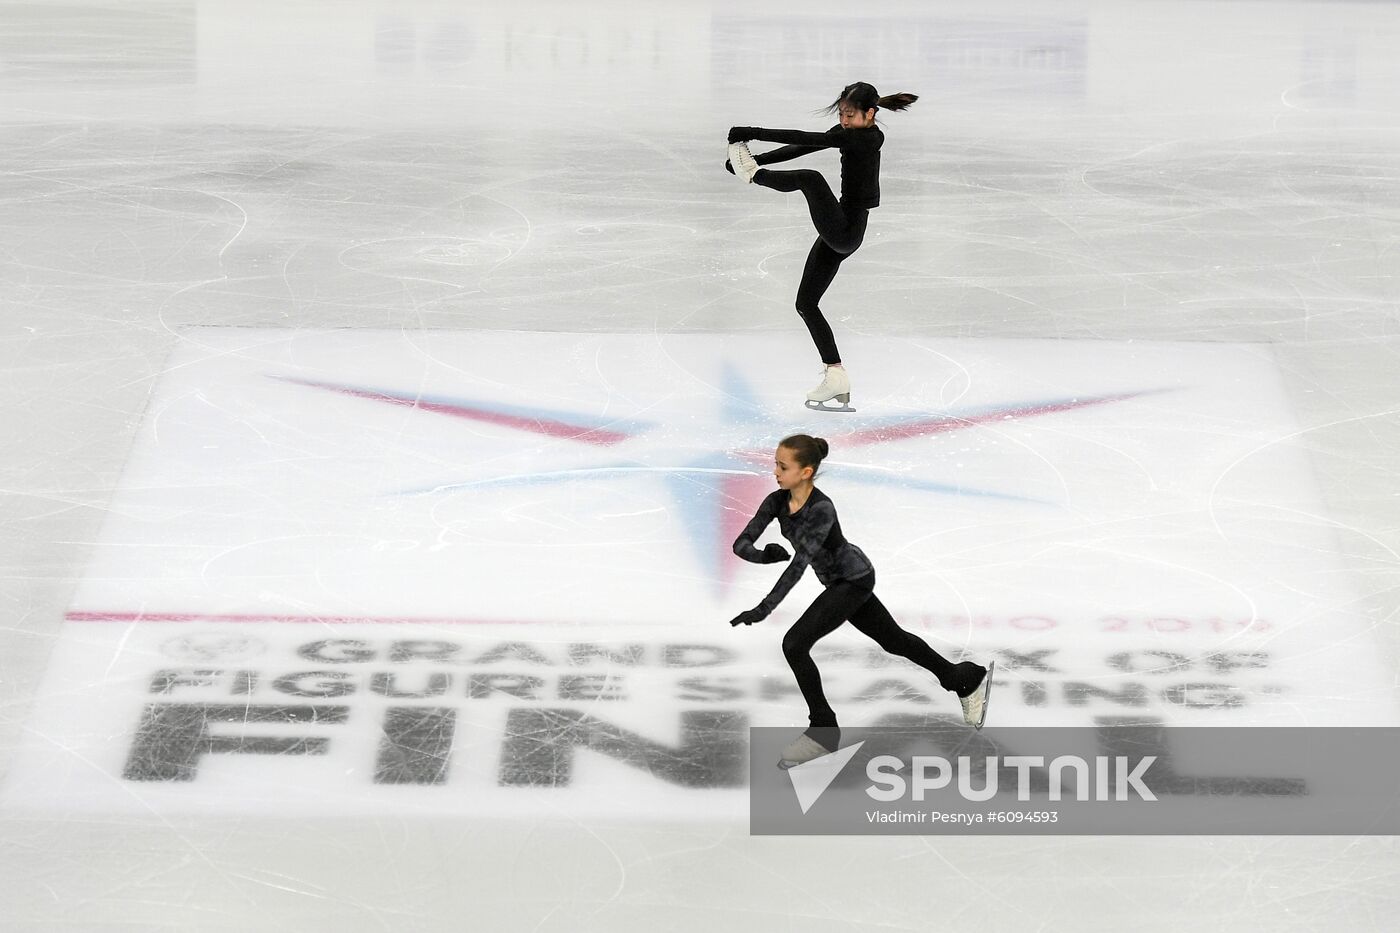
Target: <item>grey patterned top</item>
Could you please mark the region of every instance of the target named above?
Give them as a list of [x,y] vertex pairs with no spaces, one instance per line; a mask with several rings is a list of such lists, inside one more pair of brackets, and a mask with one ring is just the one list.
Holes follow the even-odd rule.
[[845,540],[832,500],[814,487],[808,499],[796,513],[790,513],[790,491],[779,489],[766,497],[756,513],[732,545],[734,553],[745,560],[755,563],[770,563],[775,561],[753,544],[776,517],[781,534],[793,545],[794,555],[769,594],[756,607],[766,618],[797,582],[809,564],[824,587],[840,581],[856,580],[873,572],[873,566],[862,550]]

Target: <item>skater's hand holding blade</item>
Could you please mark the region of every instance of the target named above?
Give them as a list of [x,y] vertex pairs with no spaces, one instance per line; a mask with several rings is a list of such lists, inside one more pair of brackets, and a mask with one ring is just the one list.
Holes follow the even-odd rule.
[[771,543],[766,545],[762,552],[768,563],[784,562],[791,559],[791,554],[780,543]]
[[731,144],[739,142],[745,142],[753,138],[755,127],[736,126],[730,128],[728,135],[728,143]]
[[750,625],[763,621],[767,614],[757,609],[750,609],[742,612],[730,622],[731,626]]

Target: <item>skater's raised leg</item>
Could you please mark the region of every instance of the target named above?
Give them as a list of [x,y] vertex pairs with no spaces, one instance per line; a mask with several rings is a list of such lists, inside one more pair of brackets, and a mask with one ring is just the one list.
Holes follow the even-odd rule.
[[821,173],[813,170],[784,170],[758,169],[752,177],[754,183],[776,190],[787,192],[800,191],[805,197],[814,226],[818,234],[834,251],[847,255],[855,251],[862,243],[868,220],[868,209],[847,209],[837,198]]
[[901,628],[878,598],[873,595],[850,617],[851,624],[872,639],[885,651],[910,660],[934,674],[943,688],[955,693],[959,698],[966,723],[980,730],[985,719],[986,699],[990,687],[993,664],[987,667],[971,662],[952,663],[936,652],[921,638]]

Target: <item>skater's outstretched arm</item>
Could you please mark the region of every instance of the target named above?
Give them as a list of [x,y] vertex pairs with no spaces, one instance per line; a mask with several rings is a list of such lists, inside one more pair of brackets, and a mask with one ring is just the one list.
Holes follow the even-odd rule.
[[732,127],[729,134],[729,142],[756,140],[805,147],[810,147],[809,151],[825,148],[847,149],[867,146],[879,148],[879,135],[860,130],[847,130],[838,124],[824,132],[814,132],[785,129],[773,129],[758,127]]
[[807,145],[787,145],[779,148],[755,155],[755,161],[760,165],[767,165],[792,160],[819,151],[827,147]]
[[806,507],[812,511],[800,528],[798,539],[793,542],[796,552],[769,594],[761,601],[756,611],[766,618],[796,584],[814,557],[819,553],[837,520],[835,508],[830,500],[809,503]]

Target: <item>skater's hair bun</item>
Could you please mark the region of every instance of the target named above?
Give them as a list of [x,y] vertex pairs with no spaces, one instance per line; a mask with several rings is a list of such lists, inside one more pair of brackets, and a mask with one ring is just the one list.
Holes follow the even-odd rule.
[[843,89],[840,95],[824,112],[830,114],[837,112],[843,102],[862,111],[873,109],[905,110],[918,99],[918,95],[903,92],[896,94],[882,97],[873,86],[865,82],[856,82]]
[[815,438],[806,434],[797,434],[784,438],[780,443],[780,447],[793,451],[795,458],[801,467],[812,467],[814,477],[822,461],[826,458],[829,452],[829,444],[824,438]]

